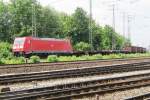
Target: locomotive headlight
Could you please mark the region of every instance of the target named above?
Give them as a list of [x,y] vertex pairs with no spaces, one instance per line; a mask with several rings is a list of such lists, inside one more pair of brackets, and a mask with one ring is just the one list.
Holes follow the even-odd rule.
[[21,48],[23,48],[23,46],[18,47]]
[[18,47],[14,46],[13,45],[13,49],[16,49]]

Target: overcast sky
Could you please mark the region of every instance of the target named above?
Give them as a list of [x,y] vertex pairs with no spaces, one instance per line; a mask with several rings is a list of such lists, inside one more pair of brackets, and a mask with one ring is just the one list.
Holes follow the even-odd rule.
[[[126,18],[125,24],[126,29],[125,34],[126,38],[128,36],[127,25],[127,18],[128,14],[130,17],[131,23],[130,21],[131,35],[131,40],[134,46],[135,45],[147,47],[150,45],[150,5],[150,0],[92,0],[93,2],[93,17],[96,21],[98,23],[101,25],[103,25],[107,24],[112,25],[112,4],[115,3],[115,9],[116,27],[116,31],[120,33],[121,34],[123,34],[123,12],[125,12]],[[89,13],[89,0],[37,0],[44,6],[50,6],[56,9],[56,10],[65,12],[69,14],[73,13],[74,11],[77,7],[81,7]]]
[[[115,4],[115,22],[116,26],[115,27],[117,32],[123,35],[123,14],[125,11],[125,36],[128,37],[128,31],[127,26],[128,28],[127,20],[127,16],[130,16],[130,18],[131,40],[132,44],[136,46],[141,46],[148,47],[150,44],[150,0],[92,0],[93,4],[93,17],[96,21],[98,23],[103,26],[104,25],[108,24],[112,26],[112,4]],[[82,8],[89,13],[89,0],[37,0],[44,6],[50,6],[54,8],[58,11],[67,13],[68,14],[72,14],[77,7],[81,7]],[[9,0],[4,0],[7,1]]]

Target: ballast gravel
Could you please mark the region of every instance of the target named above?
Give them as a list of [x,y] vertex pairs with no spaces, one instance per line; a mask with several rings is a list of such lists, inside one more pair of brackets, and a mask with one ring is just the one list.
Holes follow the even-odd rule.
[[82,77],[66,78],[56,79],[52,79],[40,81],[35,81],[29,82],[17,83],[6,85],[0,85],[0,90],[1,88],[10,87],[11,91],[16,91],[35,88],[45,87],[58,85],[71,83],[80,82],[88,81],[93,80],[99,79],[112,78],[117,76],[118,77],[124,76],[135,75],[141,74],[150,73],[150,70],[146,70],[144,71],[138,71],[132,72],[118,73],[114,74],[100,75]]
[[147,87],[143,87],[135,89],[131,89],[123,91],[120,91],[109,93],[98,95],[98,94],[93,96],[85,97],[85,96],[81,98],[74,98],[71,100],[123,100],[131,97],[140,95],[148,93],[150,93],[150,86],[145,86]]

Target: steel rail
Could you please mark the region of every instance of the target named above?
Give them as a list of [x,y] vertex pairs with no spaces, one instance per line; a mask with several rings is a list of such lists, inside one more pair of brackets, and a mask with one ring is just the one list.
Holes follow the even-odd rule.
[[145,70],[150,69],[150,62],[144,62],[140,63],[126,64],[115,65],[112,65],[100,67],[84,68],[79,69],[65,70],[58,71],[44,72],[36,73],[24,74],[20,74],[10,75],[0,76],[0,84],[7,84],[19,82],[24,82],[28,81],[41,80],[57,78],[64,78],[75,77],[84,76],[102,74],[100,75],[105,74],[113,73],[126,72],[132,71]]
[[150,85],[150,78],[149,74],[143,74],[139,75],[127,76],[118,77],[110,78],[95,80],[87,81],[83,82],[79,82],[66,84],[55,86],[40,88],[31,89],[27,90],[11,92],[0,93],[0,100],[26,100],[30,99],[31,100],[35,100],[38,98],[44,97],[48,100],[62,99],[65,98],[79,96],[91,94],[98,93],[104,93],[116,90],[121,90],[126,89],[133,88]]
[[122,59],[106,60],[101,60],[85,61],[69,62],[65,62],[49,63],[45,63],[29,64],[13,65],[8,65],[0,66],[0,75],[7,74],[11,74],[28,73],[34,72],[45,71],[50,71],[63,70],[68,69],[83,68],[87,67],[102,66],[106,65],[121,64],[125,64],[125,63],[127,64],[139,62],[144,62],[149,61],[150,63],[150,58],[133,58],[135,59],[131,58],[133,59]]
[[0,69],[7,68],[12,68],[27,67],[43,66],[56,65],[62,65],[66,64],[64,65],[69,64],[76,64],[89,63],[104,62],[109,62],[120,61],[124,61],[139,60],[150,59],[150,57],[143,57],[145,58],[141,57],[139,58],[132,58],[118,59],[112,59],[104,60],[106,59],[94,60],[88,60],[74,61],[66,61],[60,62],[62,61],[53,63],[47,62],[35,63],[21,64],[8,64],[0,65]]
[[150,99],[150,93],[145,93],[147,94],[144,94],[132,97],[131,97],[123,100],[147,100],[148,97],[148,100]]

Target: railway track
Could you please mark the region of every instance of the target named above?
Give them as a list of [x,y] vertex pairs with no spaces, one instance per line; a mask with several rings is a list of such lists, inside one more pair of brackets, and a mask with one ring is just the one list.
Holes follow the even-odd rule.
[[65,84],[54,86],[49,87],[37,88],[25,90],[20,91],[8,92],[0,93],[0,100],[36,100],[40,98],[42,98],[45,100],[64,100],[74,97],[79,97],[86,96],[94,94],[100,94],[107,93],[115,91],[120,91],[128,89],[138,88],[144,86],[149,86],[150,84],[150,73],[145,73],[147,74],[131,75],[121,76],[102,79],[93,80],[80,82]]
[[140,95],[129,98],[123,100],[150,100],[150,93],[148,93],[146,94]]
[[21,84],[21,82],[36,81],[49,79],[64,78],[75,77],[95,75],[111,74],[114,73],[129,72],[133,71],[146,70],[150,69],[150,62],[144,62],[140,63],[125,64],[113,65],[109,65],[101,67],[97,66],[98,67],[92,67],[92,68],[90,67],[77,69],[65,70],[54,71],[46,72],[29,73],[25,74],[18,74],[8,75],[0,76],[0,84],[6,84],[4,85],[8,84],[20,82]]
[[101,60],[85,61],[70,62],[66,62],[50,63],[45,63],[29,64],[13,65],[6,65],[0,66],[0,74],[5,74],[20,73],[27,73],[34,72],[45,71],[49,71],[60,70],[65,69],[80,68],[95,66],[101,66],[106,65],[119,64],[128,63],[143,62],[150,61],[150,58],[131,58],[129,59],[122,59],[106,60]]

